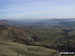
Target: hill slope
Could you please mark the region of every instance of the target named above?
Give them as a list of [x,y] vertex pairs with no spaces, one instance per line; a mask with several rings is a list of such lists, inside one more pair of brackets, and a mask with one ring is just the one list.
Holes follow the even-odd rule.
[[46,47],[34,46],[29,46],[18,43],[13,42],[9,41],[0,41],[0,56],[19,56],[17,55],[24,56],[47,56],[54,55],[58,56],[58,51],[52,49],[44,48]]
[[2,25],[0,25],[0,40],[9,40],[17,42],[23,42],[29,39],[29,38],[23,30],[16,28],[6,26]]

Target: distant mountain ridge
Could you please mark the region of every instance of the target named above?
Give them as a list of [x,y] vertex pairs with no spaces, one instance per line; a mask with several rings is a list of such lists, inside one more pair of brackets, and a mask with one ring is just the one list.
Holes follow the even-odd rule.
[[63,27],[64,26],[68,26],[68,28],[70,24],[71,26],[75,27],[75,19],[74,18],[72,19],[46,19],[42,20],[44,19],[40,20],[42,19],[38,20],[40,19],[34,20],[29,19],[31,20],[27,19],[29,20],[25,19],[27,20],[0,20],[0,24],[6,24],[10,26],[25,27],[29,26],[40,27],[46,27],[59,26]]

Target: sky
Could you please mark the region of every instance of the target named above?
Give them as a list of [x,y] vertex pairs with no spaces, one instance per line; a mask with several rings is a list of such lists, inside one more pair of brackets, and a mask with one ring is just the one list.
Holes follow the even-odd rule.
[[35,18],[39,19],[54,18],[75,18],[75,0],[0,0],[0,19],[37,19]]

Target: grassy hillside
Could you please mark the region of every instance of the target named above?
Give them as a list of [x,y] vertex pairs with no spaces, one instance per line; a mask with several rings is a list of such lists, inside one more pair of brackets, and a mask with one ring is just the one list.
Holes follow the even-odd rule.
[[21,29],[16,28],[12,27],[4,26],[0,26],[0,40],[9,40],[17,42],[23,42],[27,40],[29,40],[29,38],[23,30]]
[[49,56],[56,55],[57,56],[58,54],[59,53],[55,50],[49,49],[44,47],[36,46],[29,46],[18,43],[7,41],[0,41],[0,56],[19,56],[17,55],[24,56]]

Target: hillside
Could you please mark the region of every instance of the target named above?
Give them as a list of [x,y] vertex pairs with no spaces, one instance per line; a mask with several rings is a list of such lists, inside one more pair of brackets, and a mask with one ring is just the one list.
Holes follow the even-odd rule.
[[29,46],[18,43],[13,42],[9,41],[0,41],[0,56],[19,56],[17,55],[24,56],[44,56],[42,55],[47,56],[49,56],[52,55],[50,56],[54,55],[58,56],[58,51],[50,49],[44,47],[36,46]]
[[24,42],[29,39],[29,38],[24,31],[20,29],[7,26],[3,25],[0,25],[0,40],[8,40],[18,42]]
[[[45,55],[43,56],[57,55],[58,55],[58,52],[55,50],[51,49],[41,46],[37,46],[29,45],[31,46],[27,45],[26,44],[29,39],[29,38],[23,30],[21,29],[10,27],[5,26],[1,25],[0,28],[0,56],[19,56],[17,55],[24,56],[36,56],[36,55],[40,56]],[[41,52],[42,52],[42,53],[41,54]],[[13,53],[13,54],[12,55],[12,53]]]
[[[32,45],[26,45],[27,43],[30,39],[30,37],[26,34],[27,33],[23,31],[25,30],[17,28],[8,26],[9,25],[4,25],[4,21],[0,26],[0,56],[19,56],[17,55],[24,56],[38,56],[39,55],[40,56],[45,55],[43,56],[57,55],[58,55],[58,51],[56,50],[47,48],[43,46],[39,46],[37,45],[36,47],[34,43],[34,45],[30,44]],[[41,54],[41,52],[42,52],[42,53]],[[12,53],[13,53],[13,54],[12,55]]]

